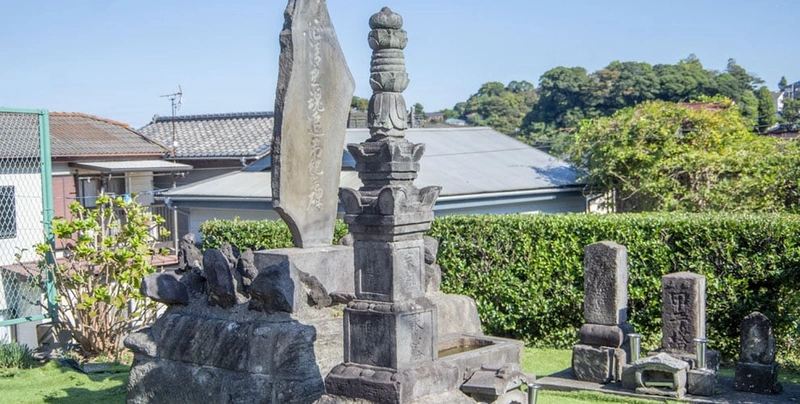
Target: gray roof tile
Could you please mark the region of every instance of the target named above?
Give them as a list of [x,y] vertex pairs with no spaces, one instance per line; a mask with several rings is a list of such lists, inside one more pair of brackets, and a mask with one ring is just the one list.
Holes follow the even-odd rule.
[[237,158],[241,157],[254,158],[262,157],[269,152],[272,139],[273,127],[273,112],[250,112],[248,113],[236,113],[178,116],[174,118],[170,117],[155,117],[151,123],[140,129],[143,134],[170,147],[173,143],[173,120],[175,129],[174,138],[177,144],[174,157],[183,159],[212,157],[223,158]]

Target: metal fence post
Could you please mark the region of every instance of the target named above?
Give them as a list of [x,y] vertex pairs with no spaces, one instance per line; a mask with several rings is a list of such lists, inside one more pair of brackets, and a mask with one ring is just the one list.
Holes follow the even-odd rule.
[[45,241],[50,247],[50,251],[48,251],[45,258],[47,267],[47,273],[45,279],[45,287],[48,313],[54,324],[58,319],[56,301],[56,291],[54,281],[54,272],[56,268],[55,258],[52,253],[55,249],[55,240],[52,230],[52,221],[54,217],[54,207],[52,183],[52,169],[50,145],[49,114],[48,110],[41,110],[39,114],[39,129],[42,193],[43,226],[44,230]]

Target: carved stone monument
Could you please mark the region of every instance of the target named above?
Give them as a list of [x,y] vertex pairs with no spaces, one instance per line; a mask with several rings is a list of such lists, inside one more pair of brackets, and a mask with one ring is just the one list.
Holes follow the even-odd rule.
[[341,164],[341,154],[350,104],[355,85],[338,42],[325,1],[290,0],[286,10],[286,22],[280,36],[281,49],[278,85],[276,94],[274,135],[272,146],[272,184],[273,206],[289,227],[296,247],[326,246],[331,244],[336,213]]
[[662,276],[662,348],[669,353],[685,353],[696,354],[696,344],[693,338],[705,338],[705,312],[706,304],[705,299],[706,281],[704,276],[687,272],[681,272]]
[[[326,379],[327,396],[320,402],[331,403],[355,399],[378,403],[437,402],[475,402],[457,390],[482,397],[503,395],[519,386],[527,378],[518,370],[518,358],[510,358],[508,352],[516,353],[516,347],[502,354],[482,354],[479,350],[439,360],[438,311],[436,304],[426,296],[426,289],[436,292],[437,282],[434,268],[426,268],[424,232],[429,229],[440,187],[434,186],[418,189],[413,185],[425,145],[410,143],[404,136],[406,125],[406,108],[402,93],[410,83],[405,68],[403,49],[407,44],[407,34],[402,28],[403,18],[386,7],[370,18],[369,46],[373,49],[370,82],[373,92],[369,105],[368,121],[371,137],[367,142],[348,145],[363,184],[358,190],[344,188],[339,191],[352,238],[355,266],[355,299],[344,309],[344,362],[331,370]],[[504,343],[497,339],[464,336],[453,341],[457,347],[469,340],[477,347]],[[435,262],[435,249],[429,240],[429,262]],[[498,358],[511,363],[510,367],[496,366]]]
[[585,322],[579,332],[580,344],[573,346],[572,368],[574,377],[579,380],[606,383],[621,379],[622,366],[626,364],[629,350],[628,334],[633,333],[633,328],[627,321],[627,288],[628,282],[627,259],[627,249],[623,246],[609,241],[605,241],[586,246],[584,262],[584,312]]
[[741,326],[740,357],[735,367],[735,375],[734,386],[736,390],[764,394],[776,394],[782,392],[782,387],[778,380],[778,365],[775,361],[775,341],[771,321],[766,316],[759,312],[753,312],[744,318]]

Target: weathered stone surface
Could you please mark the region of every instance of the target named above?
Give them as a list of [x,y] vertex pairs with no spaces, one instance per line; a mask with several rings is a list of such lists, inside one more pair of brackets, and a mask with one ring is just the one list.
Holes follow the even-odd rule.
[[627,285],[628,281],[627,260],[627,247],[608,241],[604,241],[586,246],[584,253],[584,315],[586,323],[606,325],[617,325],[627,322]]
[[608,383],[614,380],[614,348],[597,347],[580,344],[573,346],[572,365],[573,376],[578,380],[587,381],[598,383]]
[[309,306],[319,309],[325,307],[332,305],[332,300],[325,288],[317,278],[302,271],[298,271],[300,280],[307,298],[307,302]]
[[432,237],[428,236],[423,236],[424,244],[424,249],[425,255],[424,260],[426,264],[430,265],[435,263],[437,258],[438,252],[439,244],[438,240]]
[[753,312],[744,318],[741,327],[740,350],[740,356],[739,361],[749,363],[772,364],[775,360],[775,341],[771,321],[766,316],[759,312]]
[[155,301],[167,304],[188,304],[189,299],[189,295],[187,286],[179,280],[179,276],[172,272],[166,272],[146,275],[143,279],[140,289],[142,294]]
[[355,300],[347,305],[344,314],[344,362],[348,362],[395,369],[407,369],[431,362],[437,355],[437,317],[436,307],[427,299],[421,298],[414,301],[408,301],[400,303]]
[[778,381],[778,363],[765,364],[736,362],[735,369],[734,388],[738,391],[743,391],[764,394],[779,394],[782,390],[782,386]]
[[236,268],[240,275],[242,279],[245,290],[250,285],[252,281],[258,275],[258,271],[254,263],[254,254],[251,249],[247,249],[241,253],[237,261]]
[[131,334],[126,337],[124,341],[124,346],[131,350],[134,354],[140,354],[152,357],[157,357],[157,345],[152,335],[152,329],[148,327]]
[[468,296],[436,292],[434,293],[427,293],[426,296],[437,308],[438,314],[438,335],[443,335],[457,333],[464,333],[476,335],[483,335],[480,320],[475,301]]
[[581,344],[599,346],[618,348],[628,342],[628,334],[633,333],[633,326],[627,323],[618,326],[591,324],[584,324],[580,329],[578,335]]
[[230,307],[237,303],[236,294],[236,285],[232,271],[227,257],[218,250],[210,249],[203,252],[203,263],[204,273],[206,277],[209,296],[209,304],[224,307]]
[[704,276],[697,274],[685,272],[681,272],[662,276],[662,348],[668,352],[688,352],[696,355],[696,345],[694,338],[705,337],[705,315],[706,306],[705,302],[706,280]]
[[440,336],[439,347],[439,361],[449,362],[458,368],[461,381],[468,378],[471,372],[482,367],[500,368],[508,364],[516,364],[520,363],[525,345],[520,341],[503,338],[461,333]]
[[468,380],[463,383],[460,390],[479,402],[494,403],[507,392],[518,389],[522,385],[528,383],[528,377],[522,371],[518,364],[509,364],[500,367],[482,366],[471,375]]
[[302,300],[302,290],[298,287],[299,283],[295,283],[290,275],[292,271],[292,265],[290,261],[283,261],[279,263],[261,270],[256,278],[253,280],[248,289],[251,298],[250,305],[251,310],[263,311],[268,313],[277,312],[284,312],[291,313],[300,307]]
[[643,358],[632,363],[631,365],[635,370],[636,392],[642,394],[658,395],[679,398],[683,397],[686,393],[687,370],[690,368],[688,363],[663,353],[657,355]]
[[442,275],[441,271],[441,267],[437,264],[425,264],[425,292],[430,293],[439,292],[441,284]]
[[338,202],[337,198],[341,166],[341,157],[349,108],[355,85],[340,47],[324,1],[290,0],[286,8],[284,29],[281,33],[280,67],[275,105],[275,125],[272,149],[272,184],[273,206],[290,228],[296,247],[331,245]]
[[348,232],[345,236],[341,237],[339,241],[338,242],[339,245],[344,246],[348,246],[352,247],[354,243],[354,238],[352,234]]
[[716,371],[709,369],[692,369],[687,371],[687,390],[688,394],[703,396],[710,396],[714,395],[716,384]]
[[228,261],[230,267],[234,269],[237,265],[239,253],[238,250],[229,243],[226,242],[221,244],[219,249],[221,253],[225,256]]
[[377,368],[359,364],[349,363],[341,364],[333,368],[326,379],[325,386],[328,394],[369,400],[375,403],[410,403],[427,396],[435,395],[450,391],[457,391],[460,380],[458,369],[452,364],[441,361],[437,361],[407,369],[397,370]]
[[203,258],[202,253],[196,245],[194,235],[193,233],[186,233],[181,239],[179,243],[178,260],[178,269],[184,271],[194,268],[201,268]]
[[[295,248],[277,249],[258,251],[254,253],[254,264],[259,270],[287,261],[298,270],[316,278],[328,292],[336,292],[353,293],[355,285],[354,276],[354,265],[353,248],[346,246],[331,246],[299,249]],[[298,274],[292,274],[294,281],[299,282]]]

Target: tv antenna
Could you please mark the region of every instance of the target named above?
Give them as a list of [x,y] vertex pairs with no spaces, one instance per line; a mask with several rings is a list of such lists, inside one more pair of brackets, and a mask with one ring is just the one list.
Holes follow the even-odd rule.
[[183,95],[181,86],[179,84],[179,88],[178,92],[170,94],[163,95],[159,96],[169,98],[171,103],[172,119],[171,118],[172,126],[172,137],[171,152],[173,159],[175,158],[177,145],[176,134],[175,120],[177,111],[179,110],[182,104],[182,95]]

